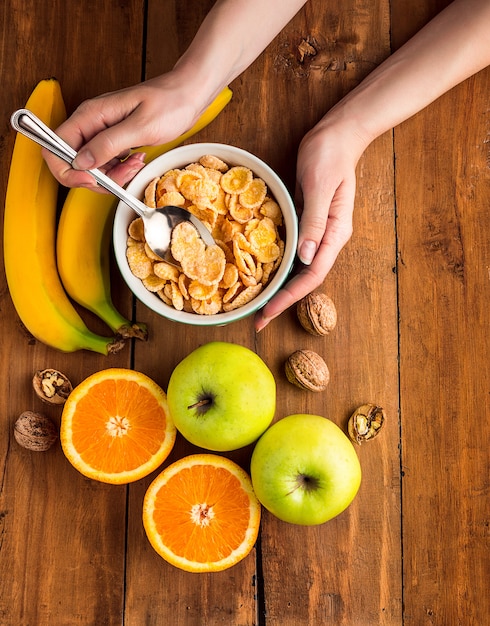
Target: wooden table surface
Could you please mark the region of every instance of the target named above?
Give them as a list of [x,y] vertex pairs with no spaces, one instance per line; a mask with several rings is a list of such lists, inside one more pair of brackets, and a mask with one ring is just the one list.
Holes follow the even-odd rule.
[[[148,323],[152,338],[109,358],[86,352],[63,354],[43,346],[25,332],[14,310],[2,271],[0,297],[1,324],[0,557],[0,625],[5,626],[213,626],[217,625],[318,626],[484,626],[489,616],[488,510],[490,387],[490,221],[489,212],[490,122],[489,111],[490,71],[485,70],[451,91],[422,112],[372,143],[359,162],[354,235],[322,287],[335,301],[339,315],[338,327],[328,338],[307,336],[291,309],[256,336],[251,319],[204,332],[162,320],[132,300],[120,277],[114,272],[114,300],[122,311]],[[106,485],[83,478],[66,460],[58,444],[46,453],[29,452],[16,444],[11,428],[23,410],[45,410],[29,386],[33,372],[46,366],[60,369],[76,383],[93,372],[113,365],[144,371],[165,388],[173,367],[191,350],[211,339],[235,342],[253,348],[273,370],[278,384],[277,419],[295,412],[325,415],[344,428],[351,411],[363,402],[379,402],[387,412],[387,425],[378,439],[358,449],[364,479],[355,502],[337,518],[319,527],[290,526],[264,512],[258,545],[245,560],[225,572],[202,575],[185,573],[167,564],[150,548],[141,521],[142,498],[152,476],[128,487]],[[311,0],[251,67],[231,85],[234,98],[217,120],[193,139],[231,143],[256,153],[276,169],[293,191],[296,150],[301,137],[321,115],[443,7],[448,0]],[[50,0],[6,0],[0,12],[0,193],[4,199],[14,135],[8,116],[24,104],[38,80],[53,76],[59,79],[69,113],[86,97],[127,86],[169,69],[188,44],[213,0]],[[304,393],[288,383],[283,373],[284,358],[300,347],[323,353],[331,371],[331,383],[323,394]],[[303,39],[313,42],[319,54],[300,63],[298,46]],[[196,450],[180,437],[168,462]],[[229,455],[248,468],[250,448]],[[83,311],[84,320],[96,331],[106,330],[100,321]],[[60,411],[48,409],[48,414],[59,423]]]

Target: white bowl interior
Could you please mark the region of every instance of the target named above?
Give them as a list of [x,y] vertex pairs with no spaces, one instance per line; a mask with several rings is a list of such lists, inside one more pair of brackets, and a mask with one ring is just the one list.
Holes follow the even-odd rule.
[[205,154],[213,154],[230,165],[242,165],[251,169],[255,175],[261,177],[282,209],[286,234],[284,256],[281,264],[272,280],[260,294],[250,302],[235,310],[207,316],[177,310],[163,302],[158,295],[150,292],[143,286],[142,282],[131,273],[126,257],[126,249],[128,226],[137,215],[125,203],[119,202],[115,216],[113,232],[114,251],[119,269],[127,285],[138,299],[155,312],[171,320],[193,325],[206,326],[224,325],[251,315],[267,303],[286,280],[291,270],[296,253],[298,230],[296,211],[289,193],[282,182],[269,166],[257,157],[242,149],[224,144],[214,143],[198,143],[179,147],[153,160],[138,173],[127,187],[127,191],[142,200],[146,186],[155,178],[174,168],[181,168],[197,160]]

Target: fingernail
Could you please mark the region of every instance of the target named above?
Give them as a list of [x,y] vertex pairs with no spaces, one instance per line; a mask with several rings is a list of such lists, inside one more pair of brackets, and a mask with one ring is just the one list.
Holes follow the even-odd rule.
[[93,167],[95,163],[95,159],[91,152],[87,150],[82,150],[84,151],[79,152],[73,162],[72,165],[73,168],[79,170],[85,170],[89,169]]
[[309,266],[312,262],[316,252],[317,248],[316,243],[311,240],[307,240],[303,242],[303,243],[299,251],[298,255],[302,263]]
[[264,329],[266,327],[270,320],[269,318],[262,318],[256,322],[255,330],[257,334],[258,333]]
[[143,163],[139,163],[138,165],[134,165],[134,167],[132,167],[128,173],[129,174],[127,175],[132,177],[142,170],[145,164]]

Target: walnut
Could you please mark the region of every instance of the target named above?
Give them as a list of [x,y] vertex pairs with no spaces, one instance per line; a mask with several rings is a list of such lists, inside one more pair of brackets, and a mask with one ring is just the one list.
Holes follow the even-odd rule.
[[315,352],[310,350],[298,350],[289,356],[285,364],[285,371],[288,381],[302,389],[317,392],[325,390],[330,380],[330,374],[327,365],[321,356]]
[[71,383],[67,377],[59,371],[52,369],[39,370],[35,373],[32,381],[33,387],[38,397],[45,402],[51,404],[60,405],[65,403],[73,388]]
[[337,315],[336,308],[330,297],[322,293],[310,293],[298,302],[297,307],[297,315],[300,322],[304,329],[310,334],[319,336],[328,334],[335,328],[337,321]]
[[357,408],[351,416],[348,422],[348,434],[352,441],[360,445],[364,442],[375,438],[379,433],[385,421],[385,411],[379,406],[367,403]]
[[19,417],[15,423],[14,428],[14,436],[19,445],[27,449],[35,451],[46,451],[51,447],[58,437],[58,433],[55,425],[49,418],[41,414],[30,411],[25,411]]

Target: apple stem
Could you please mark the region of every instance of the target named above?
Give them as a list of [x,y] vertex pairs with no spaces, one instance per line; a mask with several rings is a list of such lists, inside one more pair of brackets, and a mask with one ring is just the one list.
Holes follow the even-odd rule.
[[189,410],[199,408],[207,405],[211,403],[211,399],[209,398],[203,398],[197,402],[187,407]]

